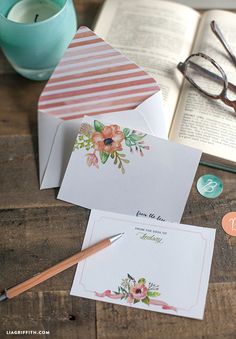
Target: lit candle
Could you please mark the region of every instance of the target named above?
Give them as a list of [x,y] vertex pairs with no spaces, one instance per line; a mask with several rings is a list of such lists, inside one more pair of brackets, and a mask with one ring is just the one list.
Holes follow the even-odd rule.
[[77,28],[76,14],[72,0],[7,0],[0,1],[0,46],[8,60],[16,71],[27,78],[35,80],[45,80],[50,77],[54,69],[60,60],[73,37]]
[[11,9],[8,14],[7,18],[12,21],[20,23],[26,23],[30,24],[31,23],[43,21],[48,19],[58,13],[61,9],[61,7],[56,3],[49,0],[42,0],[38,1],[32,0],[21,0],[21,1],[15,4]]

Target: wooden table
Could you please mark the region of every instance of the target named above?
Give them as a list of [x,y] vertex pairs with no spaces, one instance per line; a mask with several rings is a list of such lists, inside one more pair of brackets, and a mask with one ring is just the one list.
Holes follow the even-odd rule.
[[[77,338],[82,339],[97,338],[102,339],[123,338],[133,339],[139,336],[144,339],[169,338],[236,338],[236,239],[225,234],[221,227],[221,220],[225,213],[236,210],[236,174],[229,173],[200,166],[196,178],[208,172],[218,175],[223,181],[224,190],[220,197],[214,200],[205,199],[197,193],[194,182],[182,221],[191,224],[217,228],[216,240],[204,320],[200,321],[144,311],[73,297],[69,293],[75,269],[70,269],[14,299],[0,304],[0,338],[9,338],[5,331],[24,330],[43,330],[50,331],[50,335],[41,335],[42,338]],[[37,126],[37,100],[45,84],[27,80],[16,74],[1,55],[0,60],[0,106],[0,222],[1,226],[0,245],[0,288],[8,287],[25,279],[78,251],[82,243],[89,214],[88,210],[67,204],[56,199],[57,190],[39,190],[38,177]],[[101,1],[96,0],[75,1],[77,9],[80,14],[80,23],[91,26]],[[16,335],[15,338],[23,338]]]

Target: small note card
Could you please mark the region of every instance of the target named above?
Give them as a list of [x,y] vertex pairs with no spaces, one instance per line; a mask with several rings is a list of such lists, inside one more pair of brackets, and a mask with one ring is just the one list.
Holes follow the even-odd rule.
[[92,210],[83,245],[86,248],[107,237],[123,232],[125,233],[120,239],[107,248],[90,257],[78,265],[71,292],[73,295],[136,308],[192,318],[203,319],[205,303],[211,266],[215,235],[215,229],[159,221],[141,217],[140,218],[107,212]]
[[96,120],[92,120],[81,125],[58,196],[59,199],[91,209],[103,210],[135,216],[150,216],[159,220],[168,220],[174,222],[179,222],[181,218],[195,175],[201,155],[200,151],[127,128],[112,124],[106,124]]

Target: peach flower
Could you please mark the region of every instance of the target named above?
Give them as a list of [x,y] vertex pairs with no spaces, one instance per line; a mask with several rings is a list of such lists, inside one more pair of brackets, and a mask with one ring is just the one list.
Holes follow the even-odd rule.
[[119,151],[123,149],[121,143],[124,139],[124,133],[120,131],[120,127],[116,125],[111,125],[109,126],[105,126],[101,132],[94,132],[92,135],[92,141],[94,145],[95,150],[98,151],[102,152],[111,153],[115,151]]
[[132,288],[131,286],[130,292],[133,298],[136,299],[140,300],[145,299],[147,295],[148,289],[144,284],[135,284]]

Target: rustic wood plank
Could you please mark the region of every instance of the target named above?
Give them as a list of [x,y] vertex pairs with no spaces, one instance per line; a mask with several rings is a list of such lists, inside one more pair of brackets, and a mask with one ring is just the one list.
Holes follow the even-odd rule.
[[78,26],[80,26],[84,25],[92,29],[95,23],[97,15],[101,7],[104,2],[104,0],[76,0],[78,1],[74,1],[75,6],[78,16]]
[[235,296],[236,290],[236,283],[216,283],[210,285],[207,300],[204,321],[196,320],[173,316],[169,316],[159,313],[138,310],[133,308],[114,305],[102,302],[97,302],[96,306],[97,318],[97,328],[98,332],[97,339],[117,339],[124,338],[135,339],[138,337],[148,339],[167,339],[171,338],[178,339],[213,338],[211,339],[221,338],[234,339],[236,335],[235,323],[236,313],[236,300]]
[[[24,280],[79,251],[82,243],[87,222],[89,211],[78,207],[53,207],[48,208],[0,210],[0,227],[1,231],[0,246],[0,290],[12,286]],[[4,338],[5,330],[49,330],[52,338],[88,338],[95,338],[95,302],[68,296],[75,271],[74,267],[33,288],[18,297],[1,304],[0,311],[0,337]]]
[[6,331],[26,330],[43,331],[50,331],[50,335],[40,335],[40,338],[50,338],[63,339],[67,338],[86,339],[93,339],[96,337],[95,326],[95,303],[84,299],[75,298],[70,296],[68,291],[63,290],[61,291],[37,292],[29,291],[16,298],[1,304],[0,311],[1,326],[0,335],[1,339],[12,337],[19,339],[24,338],[25,336],[30,338],[37,337],[36,335],[18,335],[11,336],[6,334]]
[[[19,209],[0,210],[0,227],[1,231],[0,244],[0,287],[5,288],[20,282],[74,254],[80,250],[86,227],[89,214],[89,210],[74,206],[69,207],[62,207]],[[35,287],[35,289],[40,291],[45,290],[49,291],[54,289],[59,290],[69,289],[73,278],[74,269],[71,269],[45,282],[45,283]]]
[[0,72],[1,76],[3,74],[8,74],[15,73],[15,72],[11,66],[10,65],[3,53],[1,49],[0,52]]
[[[6,330],[25,329],[50,330],[51,335],[44,338],[114,339],[133,339],[139,336],[145,339],[192,338],[223,338],[230,339],[236,337],[236,239],[225,234],[221,227],[221,219],[225,213],[236,210],[236,200],[235,191],[236,175],[200,166],[188,200],[182,220],[183,223],[215,227],[217,231],[205,316],[203,321],[199,321],[142,311],[99,302],[95,311],[95,302],[89,300],[68,296],[75,269],[70,269],[14,299],[0,305],[0,338],[10,338],[4,334]],[[46,82],[34,82],[17,75],[0,52],[0,100],[1,104],[0,119],[0,225],[1,232],[0,243],[0,289],[14,284],[25,279],[76,252],[81,246],[89,213],[86,209],[69,205],[56,199],[57,190],[39,190],[38,179],[37,122],[37,100]],[[195,187],[197,178],[206,173],[216,174],[223,180],[224,192],[218,199],[208,200],[198,194]],[[103,0],[74,0],[78,15],[78,23],[92,28]]]
[[28,80],[15,73],[11,74],[5,74],[0,76],[0,100],[1,104],[0,117],[0,136],[7,135],[37,135],[37,105],[38,99],[45,85],[45,82],[37,82]]

